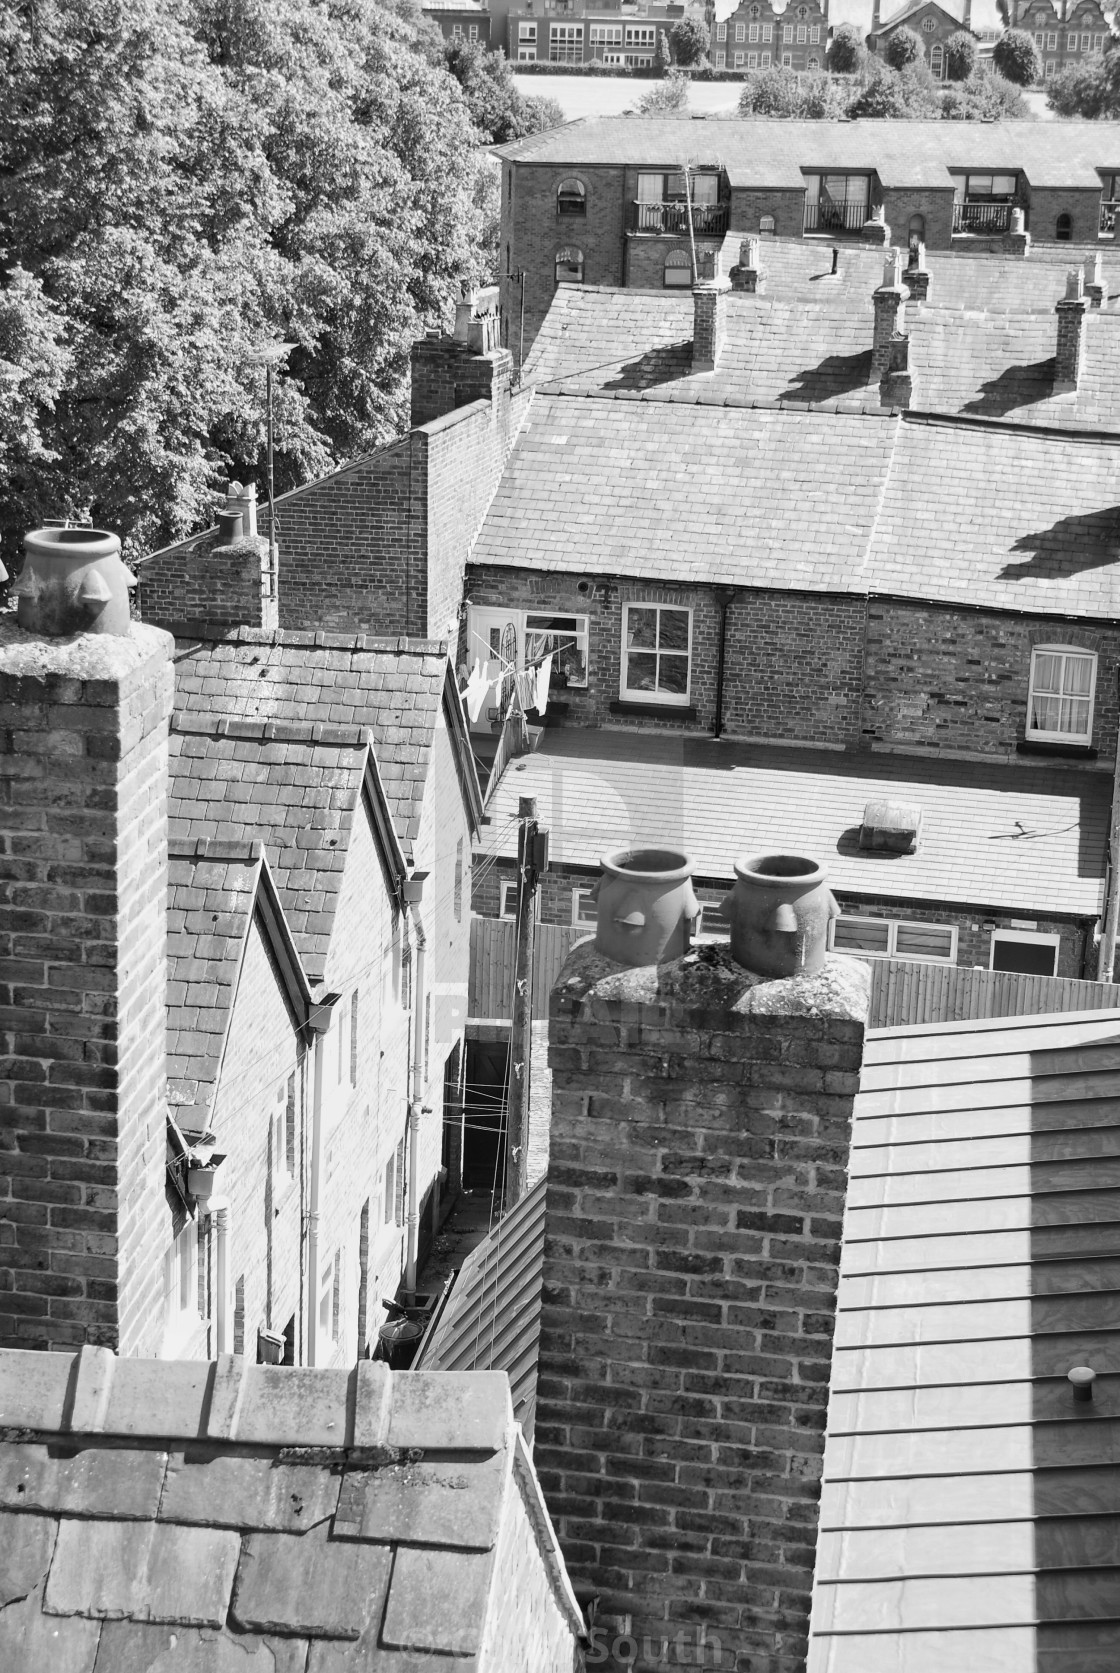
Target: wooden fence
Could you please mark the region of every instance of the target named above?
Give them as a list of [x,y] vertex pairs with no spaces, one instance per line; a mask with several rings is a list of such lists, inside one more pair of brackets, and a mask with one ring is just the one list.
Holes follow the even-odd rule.
[[[899,960],[871,959],[872,984],[869,1026],[876,1028],[1120,1007],[1120,985]],[[507,1019],[511,1016],[516,927],[512,920],[474,917],[471,926],[469,996],[469,1015],[475,1019]],[[572,944],[592,933],[587,927],[538,923],[535,934],[533,1017],[547,1017],[548,994]]]

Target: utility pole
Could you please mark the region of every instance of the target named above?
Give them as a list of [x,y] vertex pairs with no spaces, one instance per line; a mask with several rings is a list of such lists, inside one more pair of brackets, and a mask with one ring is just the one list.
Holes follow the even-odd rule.
[[[1110,821],[1106,894],[1102,912],[1101,937],[1099,945],[1097,980],[1102,983],[1112,983],[1120,914],[1120,738],[1118,738]],[[1120,699],[1120,669],[1117,673],[1118,699]]]
[[509,1054],[506,1085],[506,1128],[504,1210],[510,1209],[523,1197],[527,1184],[531,1035],[533,1004],[533,967],[536,896],[540,875],[547,867],[548,833],[538,828],[536,798],[523,797],[519,798],[518,881],[516,928],[516,952]]

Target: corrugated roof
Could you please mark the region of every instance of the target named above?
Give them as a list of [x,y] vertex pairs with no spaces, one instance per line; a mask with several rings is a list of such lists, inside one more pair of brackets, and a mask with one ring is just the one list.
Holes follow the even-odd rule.
[[[1026,1018],[897,1030],[869,1036],[855,1109],[817,1553],[808,1673],[942,1673],[949,1668],[1004,1673],[1111,1669],[1120,1637],[1120,1506],[1114,1489],[1120,1414],[1120,1105],[1120,1010],[1058,1019]],[[1075,1404],[1066,1372],[1078,1364],[1098,1371],[1091,1404]]]
[[495,1589],[498,1541],[529,1525],[573,1651],[578,1616],[511,1413],[504,1376],[397,1375],[369,1361],[340,1371],[256,1366],[228,1355],[215,1363],[118,1360],[109,1351],[86,1348],[80,1356],[1,1352],[0,1367],[0,1665],[11,1673],[225,1672],[245,1663],[283,1673],[341,1673],[349,1667],[404,1673],[432,1664],[475,1673],[492,1612],[511,1606]]
[[[552,863],[597,867],[602,853],[631,844],[669,842],[692,855],[696,875],[731,881],[735,858],[774,847],[817,855],[828,865],[833,887],[847,894],[976,905],[1046,914],[1094,916],[1099,909],[1110,789],[1108,776],[1041,768],[876,755],[851,758],[839,753],[633,733],[572,731],[547,732],[541,747],[505,773],[492,804],[493,827],[513,829],[519,797],[536,796],[540,823],[549,829]],[[891,797],[923,807],[922,841],[916,855],[888,857],[858,848],[855,835],[865,803],[888,788]]]
[[801,187],[805,170],[876,170],[884,187],[949,187],[951,169],[1022,169],[1032,186],[1100,188],[1099,170],[1120,170],[1120,138],[1111,124],[1076,121],[1056,123],[1009,121],[990,123],[873,120],[843,121],[794,121],[727,117],[683,121],[679,118],[597,117],[583,119],[495,148],[500,156],[520,162],[569,165],[641,165],[680,166],[685,158],[696,167],[723,166],[733,187]]
[[506,1372],[510,1381],[514,1412],[528,1439],[532,1439],[535,1411],[545,1227],[545,1178],[539,1180],[464,1261],[447,1304],[416,1364],[418,1370],[468,1371],[482,1369]]

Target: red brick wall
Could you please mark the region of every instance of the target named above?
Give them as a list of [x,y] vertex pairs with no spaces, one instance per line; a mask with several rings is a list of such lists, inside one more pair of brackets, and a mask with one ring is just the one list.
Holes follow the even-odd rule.
[[[660,290],[664,289],[664,271],[666,258],[671,251],[681,251],[688,255],[690,247],[688,239],[650,235],[630,237],[626,245],[626,283],[628,287]],[[707,240],[697,239],[698,257],[707,252],[718,257],[723,240]]]
[[194,619],[216,628],[238,626],[275,627],[275,608],[262,589],[262,564],[267,565],[267,543],[260,539],[244,539],[229,547],[214,549],[214,535],[210,532],[193,542],[177,546],[149,559],[141,566],[138,606],[145,620],[162,624]]
[[[1096,246],[1098,237],[1101,190],[1097,188],[1082,190],[1067,188],[1053,189],[1031,186],[1028,225],[1032,243],[1047,243],[1061,247],[1056,238],[1056,222],[1060,214],[1069,214],[1072,222],[1071,243]],[[1070,251],[1071,265],[1078,265],[1084,252]],[[1056,276],[1055,301],[1060,293],[1062,277],[1060,271]],[[1064,41],[1065,33],[1063,29],[1061,37]]]
[[87,1341],[146,1356],[158,1352],[162,1324],[160,1214],[164,1196],[166,1043],[167,727],[172,697],[171,640],[158,630],[134,626],[129,638],[44,642],[32,665],[15,624],[0,631],[0,1010],[4,1059],[0,1090],[4,1143],[0,1158],[0,1346],[62,1350]]
[[910,218],[917,214],[925,217],[925,243],[928,249],[948,250],[952,241],[953,192],[951,187],[941,191],[935,188],[915,189],[884,188],[881,193],[887,223],[891,230],[891,242],[904,250],[908,244]]
[[[821,1015],[735,1015],[723,991],[652,1005],[595,993],[593,1021],[563,983],[582,967],[576,950],[553,991],[549,1030],[553,1093],[535,1461],[578,1595],[599,1594],[602,1628],[656,1641],[705,1627],[733,1665],[764,1665],[770,1673],[804,1673],[851,1110],[862,1056],[863,1025],[820,1002]],[[866,1010],[866,974],[840,959],[842,967]]]
[[758,232],[762,216],[773,216],[775,221],[774,236],[801,238],[804,228],[805,188],[787,189],[764,189],[732,188],[730,226],[736,232],[751,233]]

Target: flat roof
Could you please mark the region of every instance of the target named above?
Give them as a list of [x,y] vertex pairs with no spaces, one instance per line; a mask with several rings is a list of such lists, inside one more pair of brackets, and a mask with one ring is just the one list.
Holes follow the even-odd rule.
[[[561,729],[545,733],[540,749],[510,765],[489,807],[494,831],[508,830],[498,851],[513,855],[519,797],[536,796],[540,823],[549,829],[552,863],[597,868],[602,853],[628,845],[672,844],[692,855],[695,875],[731,881],[735,858],[776,846],[816,855],[828,866],[833,888],[850,895],[957,903],[1036,914],[1093,917],[1099,910],[1110,788],[1108,776],[1059,769],[814,750],[642,733]],[[858,849],[858,830],[866,802],[885,795],[921,806],[924,818],[919,851],[911,856],[888,856]]]

